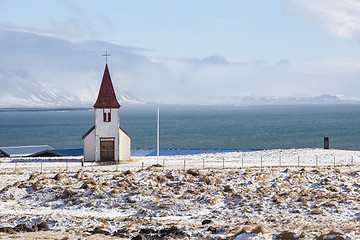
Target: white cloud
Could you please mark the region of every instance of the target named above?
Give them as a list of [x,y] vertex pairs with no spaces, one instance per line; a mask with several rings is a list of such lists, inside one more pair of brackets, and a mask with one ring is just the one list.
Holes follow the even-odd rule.
[[305,19],[309,21],[313,22],[319,25],[327,31],[331,35],[344,38],[360,40],[360,1],[356,0],[291,0],[286,7],[287,12]]
[[[233,62],[218,54],[201,59],[149,58],[141,54],[142,49],[121,46],[100,42],[75,43],[56,38],[45,37],[29,33],[13,32],[0,32],[0,69],[4,68],[0,76],[0,82],[7,93],[16,96],[29,96],[35,92],[39,96],[51,97],[52,92],[66,100],[77,99],[91,106],[95,100],[104,69],[104,59],[100,56],[106,48],[111,54],[109,64],[110,72],[118,94],[126,87],[131,93],[151,102],[170,104],[205,104],[224,103],[225,99],[241,96],[311,96],[323,94],[342,95],[354,97],[360,97],[358,90],[360,86],[360,61],[354,59],[334,57],[307,62],[294,62],[284,59],[273,62],[262,60],[256,60],[244,62]],[[4,90],[0,95],[0,104],[4,94]]]

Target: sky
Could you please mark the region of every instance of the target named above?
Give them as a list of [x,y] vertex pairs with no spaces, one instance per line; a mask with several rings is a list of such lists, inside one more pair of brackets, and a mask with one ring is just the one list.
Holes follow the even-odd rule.
[[[360,98],[358,91],[360,75],[360,0],[251,0],[227,0],[223,1],[207,0],[199,0],[167,1],[163,0],[141,1],[108,0],[104,1],[80,0],[76,1],[44,0],[0,0],[0,31],[13,30],[61,39],[76,43],[89,40],[105,41],[117,45],[137,48],[137,53],[146,58],[147,64],[134,66],[134,73],[113,70],[114,77],[128,77],[122,83],[132,92],[151,101],[169,103],[190,103],[196,101],[205,102],[208,98],[240,95],[283,96],[310,96],[326,93]],[[187,87],[178,93],[159,96],[158,92],[151,94],[148,87],[138,87],[144,83],[146,76],[150,82],[164,86],[163,91],[170,92],[180,86]],[[193,98],[197,93],[202,93],[202,99]],[[38,80],[42,83],[46,80]]]

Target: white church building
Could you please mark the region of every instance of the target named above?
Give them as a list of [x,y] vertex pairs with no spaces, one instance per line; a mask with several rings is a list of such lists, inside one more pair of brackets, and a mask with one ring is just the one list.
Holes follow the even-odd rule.
[[120,105],[117,100],[111,79],[107,64],[106,65],[97,100],[94,105],[95,119],[95,125],[82,137],[83,141],[84,161],[123,161],[130,160],[131,137],[122,129],[119,126],[119,111]]

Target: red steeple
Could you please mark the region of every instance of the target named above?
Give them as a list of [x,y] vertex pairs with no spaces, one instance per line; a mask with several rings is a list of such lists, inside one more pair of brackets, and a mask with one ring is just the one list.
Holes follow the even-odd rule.
[[117,100],[113,86],[107,64],[106,64],[104,73],[103,77],[98,96],[97,100],[93,107],[96,108],[120,108],[120,105]]

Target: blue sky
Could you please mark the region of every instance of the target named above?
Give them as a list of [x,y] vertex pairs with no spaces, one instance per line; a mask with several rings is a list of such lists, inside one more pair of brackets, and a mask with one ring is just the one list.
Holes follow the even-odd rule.
[[[97,39],[119,44],[139,47],[147,49],[146,55],[159,57],[202,58],[212,54],[219,54],[236,61],[243,61],[261,59],[272,61],[284,59],[295,61],[311,60],[333,56],[350,57],[358,59],[360,55],[360,46],[351,38],[332,35],[315,21],[310,21],[300,14],[304,5],[296,3],[302,1],[279,0],[273,1],[263,0],[241,1],[237,0],[221,1],[208,0],[188,1],[169,1],[165,0],[145,1],[92,1],[0,0],[0,24],[12,28],[29,29],[40,33],[53,35],[75,41],[90,39]],[[309,1],[303,0],[305,5]]]
[[[215,99],[227,103],[223,99],[241,96],[314,96],[322,94],[329,94],[360,99],[360,53],[360,0],[228,0],[223,1],[207,0],[195,0],[171,1],[167,0],[137,1],[109,0],[105,1],[83,0],[74,1],[44,0],[0,0],[0,37],[1,41],[10,41],[1,36],[1,32],[11,30],[68,40],[75,44],[88,40],[99,40],[141,49],[138,53],[130,52],[117,59],[115,49],[110,61],[114,67],[110,69],[116,82],[136,95],[153,102],[176,104],[202,103],[207,104],[215,103]],[[32,64],[24,60],[22,67],[41,86],[48,86],[50,78],[38,76],[57,76],[68,79],[69,86],[52,86],[62,90],[68,95],[75,94],[70,83],[83,76],[61,75],[70,70],[45,60],[49,56],[33,56],[33,59],[45,59],[41,62]],[[91,94],[84,94],[90,102],[95,96],[99,77],[94,74]],[[0,55],[0,65],[9,65],[9,55]],[[35,73],[35,67],[39,65],[47,65],[46,72],[43,67]],[[18,67],[19,58],[13,58],[13,66]],[[84,78],[78,85],[86,84],[88,80]],[[89,69],[86,73],[99,72],[95,69]],[[63,55],[58,61],[69,61]],[[29,36],[19,35],[24,37],[24,41],[28,41]],[[23,50],[21,46],[13,52]],[[77,64],[92,60],[85,59]]]

